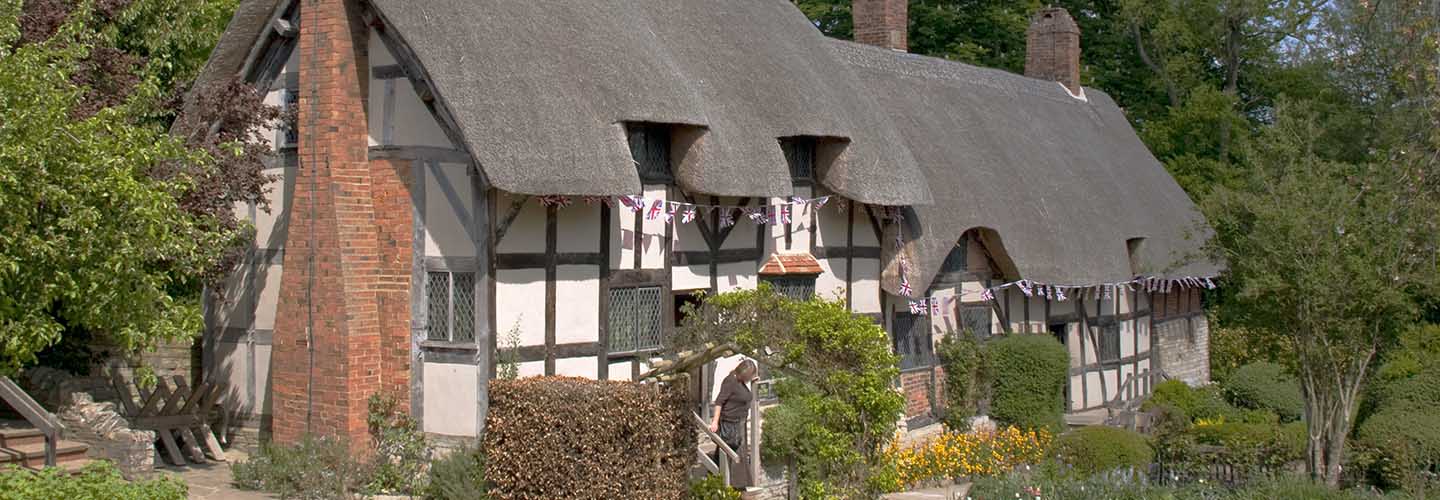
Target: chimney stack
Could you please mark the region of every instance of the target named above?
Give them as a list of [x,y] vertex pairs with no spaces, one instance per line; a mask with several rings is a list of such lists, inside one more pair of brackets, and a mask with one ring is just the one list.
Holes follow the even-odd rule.
[[853,0],[852,9],[854,36],[856,42],[877,46],[903,52],[908,51],[908,0]]
[[1026,34],[1027,38],[1025,76],[1061,82],[1073,95],[1079,95],[1081,91],[1080,78],[1080,31],[1077,24],[1065,9],[1057,7],[1048,7],[1039,11],[1032,19]]

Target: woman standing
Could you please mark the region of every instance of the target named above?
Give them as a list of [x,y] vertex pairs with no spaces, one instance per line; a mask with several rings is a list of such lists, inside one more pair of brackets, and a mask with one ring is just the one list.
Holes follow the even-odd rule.
[[[754,396],[750,383],[758,378],[757,366],[753,360],[745,359],[740,362],[721,383],[719,392],[713,403],[714,407],[710,430],[718,434],[724,443],[741,456],[741,463],[731,465],[732,484],[739,485],[749,484],[748,469],[745,464],[748,457],[744,454],[745,438],[745,425],[749,410],[749,405]],[[721,453],[717,450],[715,455],[717,465]]]

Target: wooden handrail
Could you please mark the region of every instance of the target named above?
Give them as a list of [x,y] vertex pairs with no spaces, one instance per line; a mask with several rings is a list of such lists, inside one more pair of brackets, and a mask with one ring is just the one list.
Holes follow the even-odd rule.
[[0,399],[2,399],[18,412],[32,425],[33,425],[45,435],[45,465],[52,467],[56,465],[56,449],[63,427],[58,418],[43,408],[8,377],[0,375]]
[[709,429],[709,427],[700,416],[692,411],[691,414],[697,426],[716,444],[717,448],[723,452],[733,461],[738,463],[739,457],[737,453],[726,444],[719,436]]

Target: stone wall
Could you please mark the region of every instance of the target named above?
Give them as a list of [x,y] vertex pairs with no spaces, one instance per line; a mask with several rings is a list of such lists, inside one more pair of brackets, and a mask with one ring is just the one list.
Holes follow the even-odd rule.
[[1193,386],[1207,384],[1210,380],[1209,357],[1209,331],[1207,317],[1202,313],[1177,317],[1173,317],[1161,322],[1156,322],[1153,327],[1155,336],[1159,367],[1171,377],[1185,382]]
[[85,443],[90,447],[87,454],[90,458],[105,459],[113,461],[125,477],[132,478],[149,474],[154,471],[155,455],[154,443],[156,436],[153,432],[131,429],[128,422],[119,413],[114,402],[97,402],[89,391],[99,389],[113,395],[112,390],[97,377],[77,377],[65,372],[45,367],[36,367],[26,371],[27,391],[45,407],[53,411],[65,427],[63,439]]

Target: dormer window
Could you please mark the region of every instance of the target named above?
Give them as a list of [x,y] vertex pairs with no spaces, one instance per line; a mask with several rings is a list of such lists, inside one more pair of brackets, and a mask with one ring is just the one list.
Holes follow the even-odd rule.
[[814,182],[815,172],[816,150],[817,141],[811,137],[792,137],[779,140],[788,164],[792,180],[796,185],[807,185]]
[[663,125],[647,123],[632,123],[627,125],[627,137],[640,180],[644,184],[672,184],[674,180],[671,164],[671,135],[669,127]]

